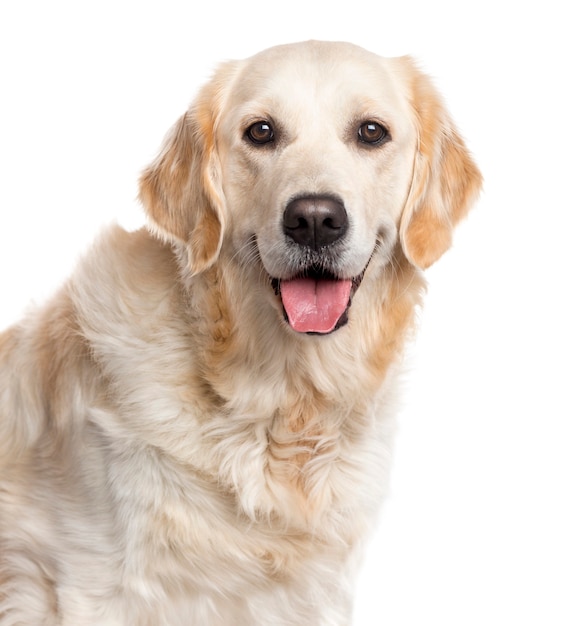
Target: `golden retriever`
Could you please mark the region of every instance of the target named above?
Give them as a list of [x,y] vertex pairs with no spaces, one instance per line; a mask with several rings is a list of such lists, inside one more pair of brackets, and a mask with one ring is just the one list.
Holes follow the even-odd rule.
[[247,60],[223,64],[168,135],[160,155],[142,174],[139,193],[150,225],[132,234],[115,227],[104,233],[54,299],[0,336],[0,625],[247,626],[331,626],[350,624],[352,586],[362,544],[374,520],[386,483],[392,423],[392,394],[399,362],[425,287],[421,272],[449,248],[453,227],[466,214],[480,187],[481,177],[433,86],[408,57],[385,59],[347,43],[308,42],[272,48]]

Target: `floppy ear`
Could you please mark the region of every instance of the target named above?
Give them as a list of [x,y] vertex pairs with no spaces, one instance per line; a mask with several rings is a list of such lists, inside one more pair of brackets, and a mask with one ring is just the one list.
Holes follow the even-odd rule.
[[220,165],[216,149],[215,128],[221,106],[222,93],[228,82],[229,64],[220,69],[213,80],[204,87],[191,107],[171,129],[156,160],[144,171],[140,179],[139,195],[153,229],[167,241],[182,243],[187,247],[189,268],[191,274],[196,274],[208,268],[216,261],[222,244],[225,222],[225,206],[220,181]]
[[399,60],[406,65],[406,72],[410,76],[412,105],[415,112],[418,140],[410,192],[402,216],[400,226],[400,237],[405,255],[411,263],[420,268],[426,268],[438,259],[451,245],[453,228],[467,213],[481,188],[482,177],[454,126],[439,96],[427,77],[417,70],[409,58],[405,57]]

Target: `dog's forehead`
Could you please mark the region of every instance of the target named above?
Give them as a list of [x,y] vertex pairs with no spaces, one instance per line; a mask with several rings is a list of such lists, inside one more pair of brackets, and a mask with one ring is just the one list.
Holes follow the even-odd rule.
[[278,103],[280,109],[289,106],[294,110],[319,102],[335,108],[353,107],[360,102],[363,107],[372,102],[393,110],[401,110],[406,107],[407,100],[404,85],[393,70],[390,59],[384,58],[352,44],[344,43],[310,41],[297,44],[290,44],[267,49],[242,62],[238,79],[234,82],[230,98],[233,107],[256,102],[268,106]]

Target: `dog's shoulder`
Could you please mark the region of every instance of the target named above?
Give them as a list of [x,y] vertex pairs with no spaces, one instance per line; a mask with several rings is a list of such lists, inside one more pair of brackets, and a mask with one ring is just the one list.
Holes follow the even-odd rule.
[[140,345],[159,323],[161,318],[172,320],[176,307],[171,304],[176,298],[176,262],[171,247],[160,242],[144,229],[129,233],[116,225],[105,230],[79,262],[73,274],[47,302],[30,310],[22,320],[0,333],[0,463],[5,464],[29,450],[46,434],[67,436],[73,422],[83,419],[88,406],[96,402],[97,395],[105,395],[106,376],[103,365],[107,362],[113,362],[121,351],[126,356],[128,346]]

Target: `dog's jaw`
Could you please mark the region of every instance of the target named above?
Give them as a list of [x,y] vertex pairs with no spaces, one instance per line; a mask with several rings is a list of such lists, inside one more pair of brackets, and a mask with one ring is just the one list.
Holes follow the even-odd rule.
[[328,335],[345,326],[349,320],[349,311],[354,296],[364,276],[364,270],[357,276],[350,279],[342,279],[328,273],[311,270],[290,279],[284,280],[272,278],[271,283],[276,296],[280,298],[284,319],[294,332],[312,335]]

